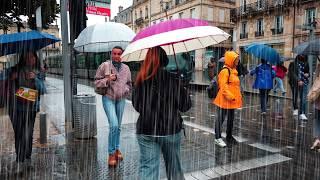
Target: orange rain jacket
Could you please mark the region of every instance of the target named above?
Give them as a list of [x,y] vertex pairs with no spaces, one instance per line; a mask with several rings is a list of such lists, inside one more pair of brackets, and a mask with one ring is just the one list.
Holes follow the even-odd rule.
[[[225,67],[229,68],[230,72],[230,78],[229,75],[228,69],[222,69],[218,76],[219,91],[216,98],[213,101],[214,104],[221,108],[226,109],[236,109],[242,107],[242,98],[240,90],[240,82],[236,68],[234,65],[234,62],[239,55],[236,52],[232,51],[227,51],[225,54],[225,63],[224,67]],[[229,81],[228,83],[228,79],[229,77]]]

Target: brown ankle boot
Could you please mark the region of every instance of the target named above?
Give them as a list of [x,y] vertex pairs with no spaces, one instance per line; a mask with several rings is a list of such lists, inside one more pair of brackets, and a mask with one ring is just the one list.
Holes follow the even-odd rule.
[[115,154],[116,158],[118,161],[122,161],[123,160],[123,156],[121,152],[119,151],[121,150],[116,150]]
[[109,156],[108,161],[108,165],[111,166],[116,166],[117,164],[116,156],[115,153],[110,155]]

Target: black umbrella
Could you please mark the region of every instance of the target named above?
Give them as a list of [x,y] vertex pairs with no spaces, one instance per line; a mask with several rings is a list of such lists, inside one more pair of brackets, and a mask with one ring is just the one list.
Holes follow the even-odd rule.
[[302,43],[294,48],[293,52],[300,55],[320,55],[320,39],[317,39],[307,42]]

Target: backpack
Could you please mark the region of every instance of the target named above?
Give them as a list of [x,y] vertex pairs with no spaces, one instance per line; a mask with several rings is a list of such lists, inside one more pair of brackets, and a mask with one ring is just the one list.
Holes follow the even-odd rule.
[[[219,87],[217,78],[215,76],[211,82],[211,83],[207,89],[206,88],[208,95],[208,96],[210,99],[215,98],[216,98],[217,95],[219,90]],[[226,67],[223,67],[219,73],[224,69],[228,69],[228,74],[229,74],[228,78],[228,82],[227,83],[229,84],[230,73],[230,69]]]

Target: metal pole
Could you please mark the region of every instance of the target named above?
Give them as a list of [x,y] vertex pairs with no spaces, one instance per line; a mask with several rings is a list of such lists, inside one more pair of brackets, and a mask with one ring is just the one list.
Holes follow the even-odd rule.
[[61,26],[62,46],[62,52],[63,68],[64,88],[64,99],[65,115],[66,133],[67,133],[70,127],[70,123],[72,122],[72,108],[71,110],[72,104],[72,96],[71,85],[71,81],[70,70],[71,72],[70,65],[70,58],[68,58],[69,49],[68,46],[69,37],[68,34],[68,25],[67,4],[67,0],[60,0],[61,10]]
[[45,112],[41,112],[40,115],[40,144],[44,144],[47,143],[47,127],[46,114]]

